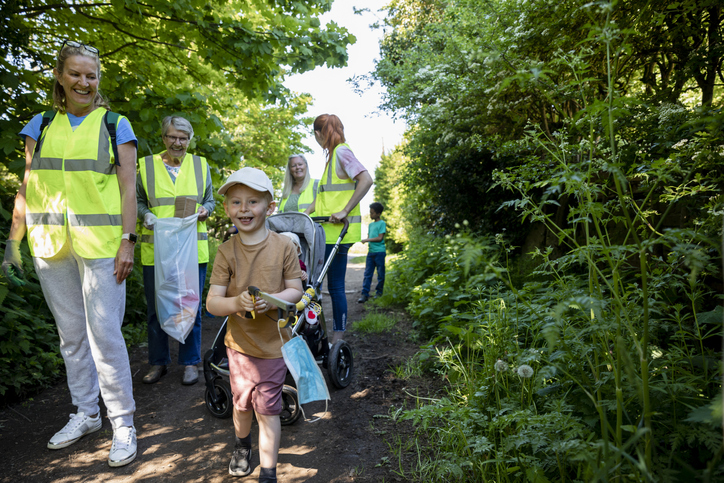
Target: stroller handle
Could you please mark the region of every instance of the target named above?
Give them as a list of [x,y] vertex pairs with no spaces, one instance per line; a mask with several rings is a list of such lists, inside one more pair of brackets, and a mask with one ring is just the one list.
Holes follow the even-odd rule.
[[[340,234],[339,239],[341,241],[347,233],[349,225],[349,221],[346,217],[341,220],[344,226]],[[311,217],[313,221],[320,223],[329,223],[330,217],[328,216],[317,216],[315,217]]]

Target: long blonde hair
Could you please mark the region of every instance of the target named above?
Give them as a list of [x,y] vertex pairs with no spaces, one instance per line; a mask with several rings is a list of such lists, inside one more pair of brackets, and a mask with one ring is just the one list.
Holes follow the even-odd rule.
[[330,160],[335,148],[340,144],[345,143],[344,128],[340,119],[335,114],[322,114],[316,118],[313,125],[315,131],[319,131],[323,141],[322,143],[322,147],[327,153],[327,161]]
[[[98,55],[89,51],[84,46],[75,47],[65,44],[61,50],[56,61],[56,69],[61,76],[63,74],[66,60],[71,57],[76,56],[83,56],[91,58],[95,61],[97,68],[97,76],[100,84],[101,74],[101,65]],[[62,114],[66,113],[66,95],[64,89],[56,78],[54,85],[52,94],[53,98],[53,108]],[[92,103],[93,109],[103,107],[110,110],[109,104],[98,89]]]
[[303,181],[300,193],[304,191],[307,187],[309,183],[311,178],[310,176],[308,162],[303,154],[292,154],[288,159],[287,167],[284,180],[282,192],[282,200],[289,197],[294,183],[294,179],[291,173],[290,164],[293,158],[301,158],[304,162],[306,166],[306,170],[305,177]]

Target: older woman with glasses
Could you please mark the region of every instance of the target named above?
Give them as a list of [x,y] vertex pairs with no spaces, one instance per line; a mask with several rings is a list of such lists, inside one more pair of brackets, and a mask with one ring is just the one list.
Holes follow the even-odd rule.
[[[176,203],[183,198],[190,199],[199,215],[197,225],[198,244],[199,286],[203,293],[209,256],[206,220],[215,207],[210,168],[205,158],[187,153],[187,149],[194,133],[191,123],[183,117],[169,116],[162,121],[162,138],[166,149],[160,153],[140,159],[136,190],[138,202],[138,216],[143,222],[141,253],[143,268],[144,289],[147,301],[148,345],[150,370],[143,378],[143,383],[150,384],[157,382],[167,371],[167,365],[171,362],[168,336],[161,327],[156,313],[155,292],[154,226],[156,219],[174,217]],[[179,344],[178,364],[185,366],[181,383],[190,386],[198,381],[198,364],[201,360],[201,303],[193,327],[183,344]]]
[[103,398],[113,429],[113,439],[108,461],[111,467],[125,466],[136,458],[136,434],[133,422],[135,407],[128,354],[121,329],[125,308],[126,287],[125,282],[133,267],[136,215],[135,181],[137,140],[127,119],[109,111],[107,102],[98,90],[101,76],[99,53],[96,48],[74,41],[67,41],[61,46],[54,71],[53,110],[35,116],[19,134],[25,138],[25,174],[14,205],[13,218],[2,266],[10,284],[24,285],[20,243],[26,232],[35,269],[46,300],[57,326],[72,402],[78,409],[46,445],[53,450],[70,446],[86,434],[100,430],[102,426],[99,403],[99,392]]

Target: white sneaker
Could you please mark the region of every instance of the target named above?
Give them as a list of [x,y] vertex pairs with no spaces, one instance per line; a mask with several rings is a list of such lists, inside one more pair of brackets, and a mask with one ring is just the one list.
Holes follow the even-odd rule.
[[83,411],[76,414],[69,414],[70,419],[68,423],[50,439],[47,445],[48,449],[60,449],[71,445],[80,439],[84,435],[100,430],[102,426],[102,421],[99,413],[95,418],[88,417]]
[[132,426],[124,426],[114,430],[113,440],[108,461],[109,466],[114,467],[118,467],[126,465],[130,463],[136,458],[137,452],[136,428]]

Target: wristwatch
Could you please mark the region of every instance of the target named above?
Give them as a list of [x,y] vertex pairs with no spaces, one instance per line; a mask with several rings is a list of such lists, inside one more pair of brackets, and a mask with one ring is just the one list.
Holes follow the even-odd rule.
[[121,238],[129,241],[134,244],[137,242],[137,235],[134,233],[124,233]]

